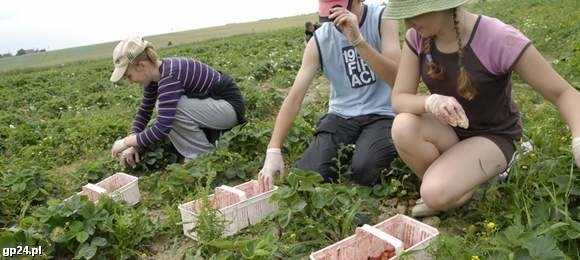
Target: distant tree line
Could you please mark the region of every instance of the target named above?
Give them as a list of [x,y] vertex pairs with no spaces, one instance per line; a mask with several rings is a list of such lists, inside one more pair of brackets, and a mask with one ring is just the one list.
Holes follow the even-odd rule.
[[[28,54],[32,54],[46,52],[46,49],[24,49],[22,48],[18,50],[15,56],[19,56]],[[0,54],[0,58],[8,57],[12,57],[14,55],[11,53],[3,53],[5,54]]]

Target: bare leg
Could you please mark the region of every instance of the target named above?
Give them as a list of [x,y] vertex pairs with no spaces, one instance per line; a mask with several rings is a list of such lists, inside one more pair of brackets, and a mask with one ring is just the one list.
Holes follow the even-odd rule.
[[500,173],[505,169],[507,162],[499,147],[489,139],[482,137],[471,137],[460,142],[453,146],[445,152],[431,164],[425,173],[421,187],[421,195],[424,201],[429,207],[439,210],[446,210],[460,206],[467,202],[471,197],[475,188]]
[[421,196],[424,202],[432,209],[445,210],[461,206],[471,198],[476,187],[498,174],[505,168],[507,163],[499,147],[488,139],[481,137],[472,137],[460,142],[452,128],[442,123],[430,114],[417,115],[406,113],[400,113],[395,119],[392,129],[393,140],[401,158],[422,181],[421,190]]
[[402,113],[397,115],[393,123],[392,130],[393,141],[401,158],[418,177],[422,178],[427,169],[441,154],[459,141],[453,129],[448,125],[443,124],[430,114],[424,114],[420,116],[407,113]]

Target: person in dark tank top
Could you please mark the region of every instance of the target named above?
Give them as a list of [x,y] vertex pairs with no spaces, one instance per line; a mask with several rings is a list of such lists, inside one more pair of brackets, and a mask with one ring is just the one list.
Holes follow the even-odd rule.
[[[505,172],[515,157],[515,142],[522,136],[522,125],[518,109],[511,95],[511,76],[514,71],[548,100],[555,104],[570,128],[573,138],[572,148],[576,165],[580,166],[580,108],[580,93],[558,74],[534,47],[530,40],[519,31],[495,18],[472,14],[460,6],[469,0],[440,0],[434,1],[412,0],[389,0],[384,16],[393,19],[404,19],[408,29],[393,93],[393,106],[397,114],[392,127],[393,139],[400,157],[422,181],[420,192],[421,198],[411,212],[413,216],[426,216],[459,207],[469,201],[477,186]],[[420,79],[424,82],[430,91],[430,95],[418,95],[417,90]]]

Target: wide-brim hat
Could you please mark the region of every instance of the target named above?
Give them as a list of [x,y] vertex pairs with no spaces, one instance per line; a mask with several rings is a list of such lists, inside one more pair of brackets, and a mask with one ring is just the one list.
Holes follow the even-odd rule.
[[383,18],[390,19],[402,19],[417,16],[426,13],[445,10],[454,8],[464,4],[470,0],[389,0],[383,13]]

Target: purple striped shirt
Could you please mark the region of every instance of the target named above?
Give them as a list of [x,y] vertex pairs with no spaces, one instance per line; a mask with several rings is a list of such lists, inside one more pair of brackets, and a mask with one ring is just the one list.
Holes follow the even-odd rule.
[[[175,117],[178,101],[182,95],[192,95],[201,98],[208,97],[211,89],[220,83],[221,75],[218,71],[199,61],[187,58],[167,58],[162,60],[162,64],[159,69],[161,74],[159,82],[153,82],[144,88],[143,98],[135,117],[132,126],[132,133],[138,133],[137,142],[140,147],[146,147],[166,137],[171,130]],[[157,103],[157,120],[149,129],[145,130],[146,125],[149,123],[156,101]]]

